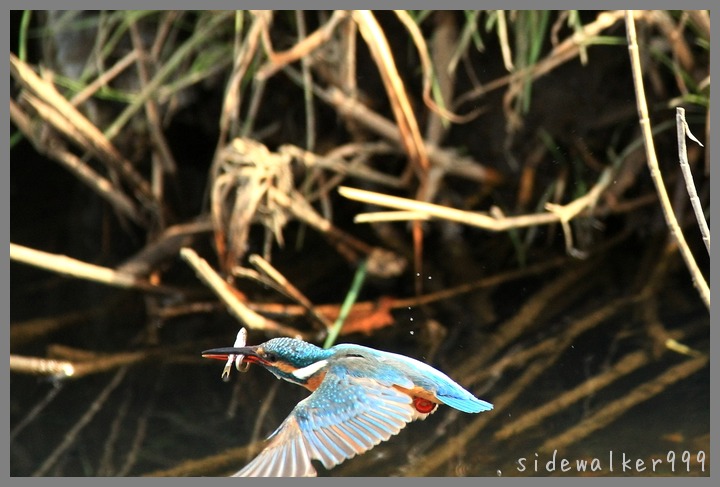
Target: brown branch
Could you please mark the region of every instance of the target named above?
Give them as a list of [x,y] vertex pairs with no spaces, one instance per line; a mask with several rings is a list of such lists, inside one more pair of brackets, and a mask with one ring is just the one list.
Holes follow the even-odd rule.
[[642,72],[633,11],[627,11],[625,16],[628,42],[628,46],[635,89],[639,120],[646,151],[647,162],[651,177],[656,188],[661,204],[662,209],[671,234],[677,242],[682,256],[691,275],[692,280],[709,311],[711,300],[709,287],[691,252],[672,208],[672,204],[667,193],[657,159],[652,132],[642,76]]

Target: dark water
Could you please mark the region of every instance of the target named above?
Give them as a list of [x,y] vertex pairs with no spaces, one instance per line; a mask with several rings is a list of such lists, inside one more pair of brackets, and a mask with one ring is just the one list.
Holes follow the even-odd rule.
[[[13,430],[56,386],[63,389],[11,442],[11,475],[33,475],[70,434],[70,446],[41,474],[70,476],[143,475],[174,468],[184,461],[209,457],[246,444],[256,428],[261,439],[275,429],[307,391],[279,380],[255,365],[246,374],[233,373],[229,384],[219,379],[223,363],[199,358],[201,349],[232,344],[239,325],[224,311],[169,320],[158,330],[159,346],[182,345],[183,351],[132,365],[102,403],[97,400],[122,368],[62,383],[11,373],[11,426]],[[507,408],[486,413],[489,423],[431,475],[505,476],[556,475],[708,475],[710,459],[706,459],[704,473],[697,454],[709,456],[709,371],[707,367],[632,408],[610,424],[557,452],[554,472],[551,452],[538,451],[541,444],[687,358],[668,352],[636,372],[570,406],[520,434],[499,442],[492,437],[501,427],[603,370],[627,353],[648,347],[637,316],[643,309],[631,306],[578,339],[540,376]],[[13,264],[12,322],[100,305],[103,311],[30,343],[12,347],[13,353],[43,356],[50,343],[109,353],[144,349],[147,328],[142,295],[56,277]],[[469,427],[478,416],[455,413],[443,406],[425,421],[413,423],[392,439],[328,472],[318,466],[319,475],[383,476],[413,474],[426,458]],[[423,359],[429,350],[422,337],[428,311],[414,308],[396,312],[397,325],[368,337],[357,335],[342,339]],[[686,328],[692,331],[685,343],[707,353],[707,317],[700,305],[682,306],[697,301],[691,288],[662,289],[659,297],[669,300],[662,321],[669,330]],[[450,331],[433,363],[451,375],[483,345],[487,330],[477,330],[463,313],[442,316]],[[609,298],[604,296],[538,324],[537,331],[516,341],[516,352],[557,331]],[[507,390],[525,367],[470,386],[481,397],[492,402]],[[529,297],[523,293],[513,298],[504,285],[494,295],[506,300],[497,306],[497,314],[511,316]],[[191,475],[225,475],[243,466],[247,457],[238,454],[220,466],[197,471]],[[582,459],[601,468],[596,472],[560,471],[562,458],[574,466]],[[658,458],[666,459],[655,470],[637,471],[637,458],[648,464]],[[452,305],[461,310],[473,294],[439,307],[443,312]],[[99,409],[86,425],[73,433],[93,405]],[[689,473],[681,462],[684,451],[692,454]],[[257,343],[265,338],[252,331],[248,342]],[[623,459],[632,458],[632,467],[623,470]],[[668,458],[676,455],[674,474]],[[274,399],[265,412],[270,392]]]

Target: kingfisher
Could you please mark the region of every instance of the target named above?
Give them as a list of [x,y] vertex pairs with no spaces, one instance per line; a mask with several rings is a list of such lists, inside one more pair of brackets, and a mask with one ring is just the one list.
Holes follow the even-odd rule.
[[476,397],[440,371],[420,361],[401,355],[354,344],[340,344],[324,349],[299,339],[283,337],[273,339],[256,346],[236,346],[202,351],[202,357],[228,361],[222,376],[226,378],[233,360],[238,370],[253,364],[261,365],[278,378],[304,387],[313,393],[296,405],[289,415],[268,439],[268,443],[259,455],[232,477],[312,477],[318,475],[311,460],[318,460],[327,469],[370,449],[400,432],[409,422],[425,418],[443,404],[467,413],[478,413],[492,409],[493,405]]

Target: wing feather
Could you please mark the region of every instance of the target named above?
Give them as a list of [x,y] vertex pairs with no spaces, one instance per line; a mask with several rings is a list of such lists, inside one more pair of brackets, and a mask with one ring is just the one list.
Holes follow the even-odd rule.
[[316,476],[317,473],[310,460],[318,460],[328,469],[358,454],[363,453],[396,434],[417,417],[411,397],[390,386],[373,380],[351,376],[342,365],[334,365],[329,368],[321,385],[307,398],[299,403],[272,436],[265,449],[243,469],[233,475],[238,477],[253,476]]

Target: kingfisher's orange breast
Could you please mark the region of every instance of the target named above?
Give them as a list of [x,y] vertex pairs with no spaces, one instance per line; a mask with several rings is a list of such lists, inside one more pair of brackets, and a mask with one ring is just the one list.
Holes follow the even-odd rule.
[[304,387],[311,391],[315,391],[320,385],[324,379],[327,372],[324,370],[322,370],[307,379],[306,384],[305,382]]

